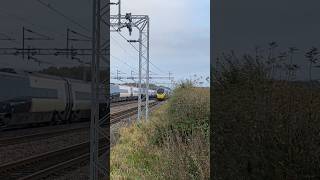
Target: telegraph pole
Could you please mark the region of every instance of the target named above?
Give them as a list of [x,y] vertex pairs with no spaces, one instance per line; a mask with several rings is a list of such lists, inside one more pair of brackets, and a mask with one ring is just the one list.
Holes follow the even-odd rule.
[[116,73],[116,79],[119,80],[119,70],[117,68]]
[[[69,47],[69,31],[70,31],[68,27],[67,30],[67,35],[66,39],[67,37],[66,42],[66,48],[68,51]],[[67,53],[66,57],[69,58],[69,56]]]
[[100,3],[100,0],[93,0],[92,21],[92,54],[91,71],[92,75],[91,76],[91,87],[92,103],[91,112],[90,133],[90,180],[94,180],[98,179],[98,173],[97,168],[95,164],[98,160],[98,152],[97,138],[96,125],[99,118],[99,111],[97,111],[99,105],[97,102],[96,90],[97,78],[97,59],[95,59],[99,56],[96,56],[97,52],[97,24],[97,13],[100,12],[100,8],[97,8],[97,3]]
[[[68,51],[70,47],[70,41],[75,42],[92,42],[92,38],[77,32],[69,28],[67,28],[66,43],[66,48]],[[76,58],[73,56],[71,56],[71,59],[77,59],[81,64],[83,73],[82,74],[82,79],[85,81],[87,81],[86,69],[85,64],[80,58]],[[71,37],[71,34],[76,35],[83,38],[75,38]],[[66,54],[66,58],[69,58],[69,54]],[[71,46],[71,50],[73,50],[74,49],[72,45]]]
[[118,75],[125,74],[127,73],[124,73],[117,69],[116,72],[116,78],[117,80],[121,80],[121,77]]
[[147,19],[148,22],[147,27],[147,57],[146,62],[147,60],[147,65],[146,72],[147,70],[146,77],[146,103],[145,108],[146,110],[145,119],[148,120],[149,114],[149,92],[148,94],[149,90],[149,46],[150,38],[149,40],[150,34],[150,21],[148,16]]
[[[145,15],[131,15],[131,13],[128,13],[124,16],[123,14],[119,19],[119,14],[117,15],[111,15],[110,18],[110,24],[115,30],[115,32],[119,32],[122,28],[126,27],[129,31],[130,36],[132,32],[132,28],[136,28],[139,32],[139,36],[138,40],[128,40],[129,43],[139,43],[139,47],[137,50],[135,46],[131,44],[139,53],[139,82],[138,80],[139,86],[138,86],[140,90],[139,89],[138,110],[138,120],[140,120],[142,116],[142,104],[141,95],[144,94],[148,97],[149,80],[146,80],[145,83],[146,91],[142,93],[142,79],[144,78],[148,79],[149,75],[149,40],[149,16]],[[146,114],[150,113],[148,108],[149,104],[146,104],[145,109],[146,107]],[[142,73],[142,69],[147,69],[144,75]],[[143,64],[146,64],[147,68],[142,68]],[[146,119],[149,118],[147,114]],[[125,20],[127,22],[122,22]],[[117,28],[114,27],[119,27]]]
[[120,28],[121,24],[121,0],[118,0],[118,25]]
[[[91,65],[92,76],[91,83],[91,111],[90,134],[90,180],[96,180],[99,178],[99,174],[103,174],[105,177],[109,175],[108,171],[106,167],[109,163],[108,157],[109,151],[110,143],[109,138],[109,128],[102,128],[101,125],[108,124],[110,119],[109,109],[110,101],[108,93],[105,98],[105,101],[101,102],[99,97],[100,83],[99,77],[100,77],[99,69],[100,59],[104,58],[108,64],[110,61],[109,53],[110,49],[101,49],[101,15],[101,0],[93,0],[92,25],[92,38],[86,36],[79,33],[75,34],[85,37],[81,41],[92,41],[92,47],[87,49],[69,49],[70,34],[71,33],[75,33],[75,31],[67,30],[67,48],[26,48],[25,44],[27,40],[54,40],[51,38],[24,27],[22,29],[23,36],[22,41],[22,48],[0,48],[0,55],[22,55],[23,59],[26,53],[28,58],[39,62],[34,56],[59,56],[61,55],[69,57],[70,54],[73,60],[78,58],[74,57],[79,55],[83,56],[92,56]],[[101,103],[106,104],[107,107],[104,106],[103,117],[99,118],[102,113],[99,112],[100,109],[99,104]],[[99,150],[105,152],[101,155],[108,158],[106,160],[99,161]],[[105,34],[107,37],[107,43],[110,39],[110,25],[107,25],[107,33]],[[107,92],[109,92],[110,77],[107,74],[106,86]],[[106,0],[107,5],[105,7],[107,10],[107,19],[110,19],[109,9],[109,0]],[[26,37],[26,33],[34,35]],[[99,146],[99,142],[103,143],[104,146]]]
[[173,79],[171,77],[172,73],[170,71],[169,74],[170,86],[172,89],[172,83]]
[[[23,35],[22,42],[22,47],[23,51],[24,51],[25,43],[25,29],[23,26],[22,34],[23,32],[22,37]],[[22,56],[24,60],[24,54],[23,52],[23,55]]]
[[138,121],[142,120],[141,119],[141,109],[142,101],[141,97],[142,93],[141,91],[142,89],[142,33],[143,32],[139,31],[139,41],[138,39],[139,43],[139,86],[138,103]]
[[[93,0],[92,29],[92,60],[91,64],[92,78],[91,82],[92,96],[91,118],[90,129],[90,180],[98,180],[100,173],[108,177],[109,173],[107,167],[109,164],[109,160],[108,156],[109,154],[110,144],[109,127],[103,128],[100,126],[104,124],[110,125],[110,116],[109,111],[110,99],[108,95],[103,103],[99,97],[100,88],[100,59],[102,58],[109,63],[111,58],[102,56],[101,43],[101,22],[102,18],[101,12],[101,0]],[[109,0],[107,0],[106,5],[102,9],[107,8],[107,18],[109,18],[109,7],[110,5]],[[106,89],[109,93],[109,84],[110,78],[108,75],[106,81],[107,86]],[[107,107],[101,107],[98,105],[102,104],[106,104]],[[109,32],[107,32],[107,41],[109,41]],[[111,30],[107,24],[107,31]],[[99,151],[103,151],[102,155],[100,155]],[[100,110],[103,110],[101,114]],[[102,144],[105,146],[100,146]]]
[[131,69],[131,73],[132,81],[133,79],[134,81],[133,76],[134,71],[132,70]]

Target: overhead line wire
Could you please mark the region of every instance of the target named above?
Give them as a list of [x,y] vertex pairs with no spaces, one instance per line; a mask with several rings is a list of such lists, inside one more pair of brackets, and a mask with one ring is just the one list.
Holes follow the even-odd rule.
[[[118,31],[117,30],[114,26],[111,26],[119,35],[127,41],[129,40]],[[163,73],[167,73],[165,72],[158,67],[149,60],[149,63],[152,65],[161,72]],[[130,43],[129,43],[138,53],[139,51],[135,46]],[[142,57],[146,60],[147,60],[144,56]]]

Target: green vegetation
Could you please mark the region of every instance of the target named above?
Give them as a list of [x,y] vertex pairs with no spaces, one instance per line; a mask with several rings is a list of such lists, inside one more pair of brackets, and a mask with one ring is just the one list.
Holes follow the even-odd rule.
[[[320,169],[319,165],[320,159],[319,146],[320,138],[319,134],[320,124],[320,98],[319,83],[312,81],[311,67],[309,70],[309,81],[297,82],[294,77],[299,67],[292,62],[292,48],[287,52],[275,54],[276,44],[271,43],[267,50],[268,54],[258,53],[253,56],[249,55],[237,56],[233,52],[222,55],[219,59],[219,63],[212,72],[214,77],[212,98],[213,108],[213,118],[210,126],[213,130],[212,147],[212,168],[215,179],[320,179]],[[314,56],[316,49],[312,48],[306,55],[306,63],[316,64]]]
[[209,88],[195,88],[189,83],[182,83],[175,91],[168,103],[160,107],[159,109],[152,113],[150,121],[141,123],[135,123],[120,130],[120,137],[117,144],[111,150],[111,175],[112,179],[209,179],[209,116],[210,112],[209,93]]

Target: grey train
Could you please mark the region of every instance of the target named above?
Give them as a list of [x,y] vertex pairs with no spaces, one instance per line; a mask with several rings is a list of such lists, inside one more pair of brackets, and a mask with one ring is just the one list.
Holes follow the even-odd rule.
[[[46,75],[37,73],[23,72],[18,72],[14,71],[10,72],[0,72],[0,81],[1,85],[0,92],[0,127],[5,127],[25,125],[44,123],[50,123],[54,124],[59,123],[70,123],[72,122],[88,120],[90,116],[91,100],[91,86],[90,82],[60,77]],[[137,88],[112,84],[110,86],[110,98],[111,102],[123,101],[128,100],[133,100],[138,98],[138,88]],[[104,108],[108,108],[105,88],[101,87],[99,98],[101,116],[104,115]],[[148,93],[151,97],[155,97],[155,92],[152,90]]]

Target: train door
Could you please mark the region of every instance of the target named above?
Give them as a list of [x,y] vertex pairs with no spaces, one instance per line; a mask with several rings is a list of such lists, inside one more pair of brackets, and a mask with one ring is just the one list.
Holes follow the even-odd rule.
[[65,82],[66,99],[66,107],[64,115],[64,119],[65,121],[69,121],[70,120],[73,106],[73,99],[72,90],[71,83],[66,79],[65,78],[65,80],[66,84]]

